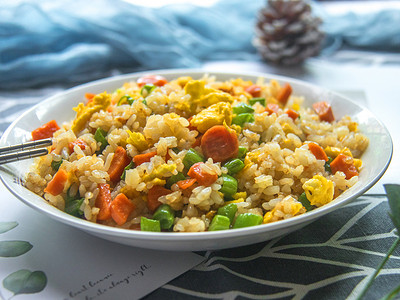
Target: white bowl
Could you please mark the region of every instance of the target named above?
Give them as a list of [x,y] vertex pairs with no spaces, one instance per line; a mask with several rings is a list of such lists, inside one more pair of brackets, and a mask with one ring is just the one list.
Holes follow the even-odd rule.
[[[192,251],[228,248],[261,242],[295,231],[343,205],[361,195],[376,183],[388,167],[392,156],[392,142],[389,132],[380,121],[376,119],[371,112],[348,99],[331,91],[294,79],[266,74],[244,73],[208,72],[221,80],[227,80],[236,77],[254,81],[259,77],[263,77],[267,80],[275,79],[282,83],[287,82],[291,84],[295,95],[303,95],[306,99],[305,105],[309,106],[314,102],[325,100],[332,104],[333,111],[336,118],[348,115],[358,122],[360,131],[370,138],[370,145],[362,157],[364,165],[356,185],[349,189],[329,204],[302,215],[274,223],[233,230],[193,233],[161,233],[145,232],[115,228],[93,223],[74,217],[59,210],[49,204],[42,198],[25,188],[21,182],[33,160],[28,160],[9,164],[0,171],[1,180],[12,193],[23,202],[33,208],[63,223],[76,227],[96,236],[115,242],[138,247],[157,249],[181,251]],[[145,74],[151,73],[163,75],[169,80],[183,75],[198,78],[204,74],[205,70],[185,70],[165,70],[144,72],[114,77],[96,81],[76,87],[44,100],[24,113],[10,125],[0,140],[1,146],[16,144],[30,140],[30,131],[55,118],[59,124],[72,119],[75,115],[72,108],[82,101],[85,93],[99,93],[105,91],[111,92],[127,81],[134,80]]]

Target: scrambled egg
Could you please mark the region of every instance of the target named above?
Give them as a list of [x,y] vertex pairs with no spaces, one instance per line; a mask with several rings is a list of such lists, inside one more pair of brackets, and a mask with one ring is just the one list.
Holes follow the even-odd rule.
[[197,128],[198,131],[202,133],[206,132],[208,129],[216,125],[222,125],[225,123],[228,125],[230,125],[232,121],[232,109],[230,104],[226,102],[220,102],[215,104],[214,104],[203,110],[198,114],[193,116],[193,118],[190,123]]
[[[143,181],[147,182],[151,182],[155,185],[161,185],[165,184],[165,182],[165,180],[161,179],[162,177],[171,176],[173,171],[177,168],[176,164],[162,164],[157,167],[149,174],[144,175],[143,177]],[[163,180],[164,182],[164,183],[160,184]]]
[[76,134],[83,130],[86,124],[94,113],[98,112],[101,110],[105,110],[111,103],[111,95],[105,92],[95,96],[92,101],[85,106],[82,102],[77,107],[73,108],[77,113],[77,115],[73,123],[71,128],[75,134]]
[[191,100],[177,104],[177,108],[183,111],[188,112],[192,114],[196,113],[198,108],[208,107],[214,104],[221,102],[233,103],[234,99],[230,94],[214,89],[205,87],[205,80],[191,80],[186,83],[184,89],[186,94],[190,94]]
[[307,199],[309,200],[311,205],[314,205],[318,207],[325,205],[333,200],[334,192],[334,186],[333,182],[320,175],[316,175],[311,179],[307,180],[302,186],[306,194]]
[[263,224],[274,222],[285,218],[282,216],[282,212],[284,214],[290,214],[288,215],[294,216],[300,213],[305,213],[302,210],[303,207],[302,204],[295,200],[293,197],[290,196],[285,198],[280,202],[270,211],[266,212],[263,218]]
[[127,130],[127,132],[129,135],[128,140],[127,138],[127,143],[132,144],[137,150],[141,152],[147,149],[148,149],[149,146],[143,134],[137,132],[133,132],[129,130]]
[[353,156],[349,148],[345,147],[342,149],[341,149],[337,147],[333,147],[327,146],[324,150],[328,157],[334,158],[338,156],[339,154],[343,154],[347,156],[353,157]]

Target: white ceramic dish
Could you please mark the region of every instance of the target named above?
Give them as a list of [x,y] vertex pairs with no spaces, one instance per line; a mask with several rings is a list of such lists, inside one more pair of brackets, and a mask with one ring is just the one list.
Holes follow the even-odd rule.
[[[349,115],[359,123],[359,129],[370,138],[370,145],[362,157],[364,165],[357,184],[330,203],[303,215],[274,223],[234,230],[194,233],[162,233],[144,232],[114,228],[92,223],[69,215],[48,204],[45,200],[23,187],[21,183],[32,161],[30,160],[9,164],[0,171],[1,180],[10,191],[25,204],[58,221],[78,228],[96,236],[119,243],[138,247],[177,251],[221,249],[261,242],[289,233],[302,227],[345,204],[364,193],[378,181],[389,165],[392,154],[392,141],[389,133],[382,123],[374,117],[371,112],[348,99],[331,91],[293,79],[265,74],[210,72],[210,75],[215,75],[220,80],[225,80],[236,77],[254,81],[259,77],[263,77],[267,80],[275,79],[282,83],[287,82],[291,84],[296,95],[303,95],[306,99],[305,105],[309,106],[313,102],[325,100],[332,104],[335,117],[339,118],[345,115]],[[3,135],[0,141],[2,146],[15,144],[30,140],[30,131],[55,118],[59,124],[74,118],[75,114],[72,108],[82,101],[86,92],[95,93],[106,91],[110,92],[121,86],[124,82],[136,79],[144,74],[159,74],[171,79],[184,75],[199,78],[204,74],[204,70],[184,70],[163,70],[131,74],[104,79],[82,85],[51,97],[28,110],[12,123]]]

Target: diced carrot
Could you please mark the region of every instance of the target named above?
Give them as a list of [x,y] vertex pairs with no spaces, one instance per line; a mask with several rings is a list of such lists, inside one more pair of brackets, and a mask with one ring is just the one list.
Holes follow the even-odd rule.
[[324,121],[331,122],[335,120],[332,109],[330,104],[325,101],[321,101],[321,102],[314,103],[312,106],[319,117],[321,121]]
[[267,111],[269,115],[273,113],[278,113],[278,112],[280,108],[278,104],[272,103],[268,103],[266,106],[265,112],[266,111]]
[[285,113],[291,118],[293,119],[294,122],[299,116],[298,112],[296,112],[296,111],[292,109],[287,109]]
[[154,152],[143,153],[145,154],[139,154],[133,157],[133,160],[136,166],[142,165],[141,164],[146,162],[150,162],[150,159],[156,155],[157,155],[157,151],[152,151]]
[[211,174],[204,171],[203,170],[201,166],[202,166],[203,162],[199,162],[192,165],[187,174],[189,176],[194,179],[201,185],[208,186],[212,184],[218,179],[218,175],[216,174]]
[[119,181],[123,172],[125,167],[131,162],[131,160],[128,156],[125,149],[123,147],[119,146],[118,146],[114,152],[114,156],[111,162],[110,166],[108,170],[108,173],[110,177],[110,181],[115,182]]
[[111,203],[110,207],[110,211],[112,219],[119,225],[123,225],[127,220],[132,211],[136,208],[133,202],[127,198],[125,194],[121,193],[114,198],[114,199]]
[[352,157],[350,156],[345,155],[341,153],[330,163],[331,170],[334,175],[338,170],[342,172],[346,175],[346,179],[350,179],[354,176],[358,176],[359,174],[355,165],[354,166],[354,161]]
[[160,87],[168,83],[167,79],[162,76],[158,75],[147,75],[138,79],[137,82],[138,86],[141,87],[147,84],[152,84]]
[[32,131],[32,139],[34,140],[38,140],[52,137],[54,132],[55,132],[60,129],[60,128],[55,120],[52,120],[42,126]]
[[281,89],[278,94],[277,96],[277,100],[284,105],[286,104],[292,92],[292,88],[290,84],[286,83]]
[[85,93],[85,98],[88,100],[86,104],[87,104],[93,101],[93,98],[97,95],[93,93]]
[[183,180],[177,182],[178,187],[181,189],[187,189],[191,187],[196,181],[196,179],[195,178],[192,178]]
[[99,191],[98,195],[95,201],[95,207],[99,208],[99,212],[97,216],[97,220],[104,221],[102,220],[107,220],[111,218],[111,214],[110,207],[112,201],[111,196],[110,188],[109,184],[100,184],[98,185]]
[[208,158],[212,158],[214,162],[223,162],[229,159],[237,157],[239,146],[238,138],[236,132],[233,130],[229,129],[222,125],[216,125],[207,130],[202,137],[201,142],[201,148],[204,155]]
[[74,146],[77,145],[83,150],[88,146],[86,142],[80,139],[78,139],[74,141],[69,143],[68,146],[70,153],[74,152]]
[[54,196],[56,196],[62,193],[64,189],[65,183],[67,182],[68,178],[68,173],[63,169],[59,169],[48,183],[45,189],[44,190],[45,193],[49,193],[53,195]]
[[157,185],[156,185],[149,189],[148,193],[147,206],[150,211],[153,212],[159,207],[162,203],[157,200],[162,196],[168,195],[168,194],[172,193],[172,191],[161,186]]
[[316,158],[316,159],[321,160],[328,161],[328,157],[326,153],[325,152],[322,147],[320,147],[317,143],[311,142],[307,144],[309,149]]
[[245,91],[251,95],[253,97],[260,97],[261,95],[261,87],[258,85],[251,85],[246,88],[245,87]]

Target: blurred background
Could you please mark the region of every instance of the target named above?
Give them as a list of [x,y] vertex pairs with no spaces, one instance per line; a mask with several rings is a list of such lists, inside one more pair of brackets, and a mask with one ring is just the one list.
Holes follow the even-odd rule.
[[225,68],[243,71],[253,70],[307,78],[307,68],[318,63],[337,64],[350,62],[363,66],[386,65],[398,67],[400,62],[400,1],[307,1],[225,0],[146,0],[104,0],[92,1],[40,0],[3,0],[0,4],[0,90],[17,90],[58,85],[66,87],[117,74],[146,70],[172,68]]

